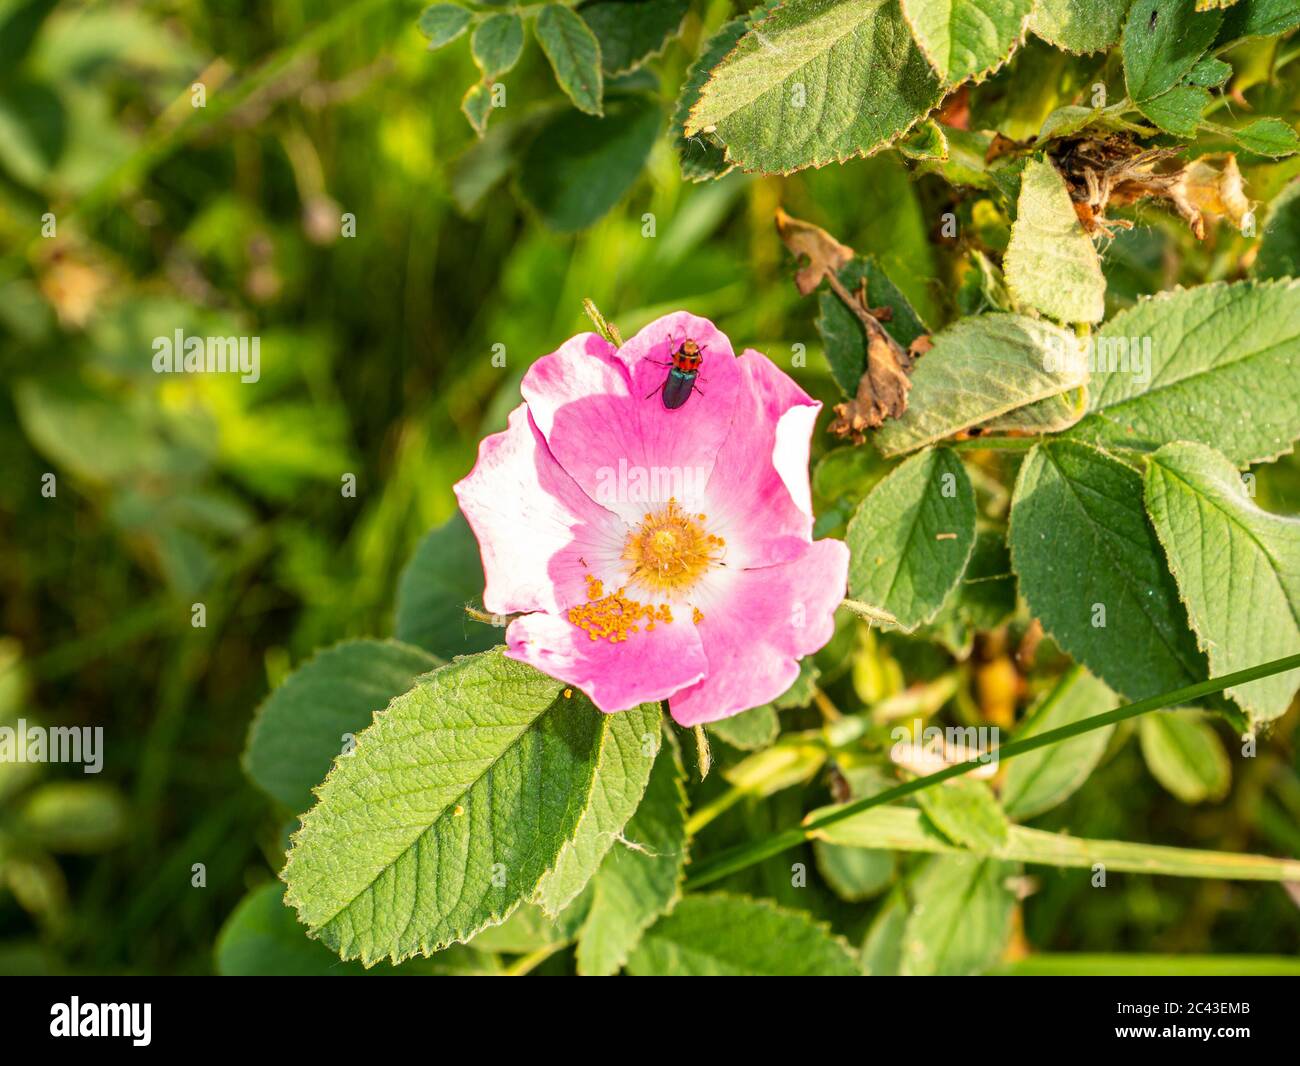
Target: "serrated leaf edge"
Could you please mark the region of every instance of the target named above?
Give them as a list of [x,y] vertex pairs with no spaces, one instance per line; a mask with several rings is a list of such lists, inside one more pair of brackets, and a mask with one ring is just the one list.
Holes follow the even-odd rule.
[[[293,907],[309,939],[319,940],[338,954],[343,961],[359,959],[367,970],[386,958],[393,966],[416,956],[428,957],[457,943],[467,943],[486,928],[503,924],[522,903],[529,901],[543,878],[553,872],[558,863],[559,849],[553,863],[541,871],[535,883],[521,893],[519,898],[499,912],[492,910],[481,924],[462,935],[431,943],[421,942],[417,948],[403,954],[396,950],[367,957],[364,951],[354,955],[345,955],[326,938],[322,936],[324,925],[314,928],[303,917],[304,901],[300,899],[286,877],[292,861],[292,853],[307,828],[308,821],[318,809],[318,803],[303,815],[296,830],[290,835],[290,847],[286,854],[286,861],[277,876],[286,886],[284,904]],[[426,679],[465,661],[489,654],[500,654],[502,648],[498,648],[469,655],[456,656],[449,662],[421,677]],[[387,714],[396,700],[407,694],[392,699],[388,706],[374,712],[371,724],[355,736],[358,748],[364,735],[379,722],[381,716]],[[586,800],[572,831],[563,842],[560,850],[572,842],[582,821],[590,807],[592,792],[589,788]],[[322,791],[334,775],[339,765],[337,759],[323,782],[312,790],[319,804]],[[602,728],[607,730],[608,722],[602,719]]]
[[989,76],[1002,68],[1024,43],[1028,33],[1028,25],[1036,5],[1032,3],[1023,18],[1017,35],[1011,42],[1007,52],[986,68],[955,81],[948,80],[938,69],[935,61],[919,37],[905,3],[900,3],[900,10],[902,17],[910,32],[913,42],[929,64],[932,71],[940,81],[941,87],[946,94],[965,84],[978,85]]
[[[1209,452],[1235,468],[1236,464],[1216,449],[1202,443],[1193,441],[1171,441],[1144,455],[1143,488],[1143,504],[1144,510],[1165,556],[1165,563],[1173,577],[1179,599],[1185,610],[1189,626],[1196,640],[1198,648],[1206,657],[1208,664],[1211,647],[1215,642],[1201,632],[1190,602],[1184,593],[1184,583],[1180,567],[1174,562],[1169,546],[1159,524],[1151,513],[1147,497],[1148,479],[1154,466],[1160,466],[1157,457],[1161,450],[1177,445],[1190,447]],[[1259,728],[1280,719],[1286,712],[1286,708],[1274,716],[1266,718],[1259,717],[1254,710],[1248,707],[1230,689],[1223,692],[1240,710],[1250,723],[1252,732],[1257,732]],[[1288,604],[1297,627],[1300,627],[1300,618],[1293,605]],[[1271,518],[1285,518],[1257,507],[1261,513]]]
[[[779,176],[786,176],[805,169],[818,169],[833,163],[842,164],[854,159],[871,157],[894,146],[899,140],[907,136],[920,122],[935,112],[946,94],[945,87],[936,80],[939,95],[933,104],[905,127],[874,147],[861,149],[826,159],[814,160],[782,170],[766,170],[759,166],[749,166],[733,155],[731,147],[712,134],[724,150],[724,161],[731,165],[729,169],[738,169],[745,173],[757,173]],[[722,57],[710,72],[707,80],[700,86],[699,97],[691,109],[682,127],[683,136],[688,137],[703,131],[697,126],[692,133],[691,125],[709,87],[716,79],[716,73],[755,30],[764,25],[786,6],[782,2],[771,9],[762,20],[750,27],[731,50]]]

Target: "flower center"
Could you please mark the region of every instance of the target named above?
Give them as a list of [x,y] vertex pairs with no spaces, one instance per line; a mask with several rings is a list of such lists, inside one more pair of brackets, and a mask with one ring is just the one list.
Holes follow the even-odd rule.
[[628,535],[622,558],[632,566],[631,582],[639,585],[654,595],[671,595],[679,593],[693,586],[710,566],[721,561],[725,541],[707,532],[704,526],[708,516],[686,514],[673,498],[662,509],[646,514],[638,528]]
[[[672,498],[666,506],[645,516],[639,526],[628,535],[621,559],[632,567],[628,582],[648,591],[650,600],[675,599],[692,587],[710,566],[721,562],[726,542],[704,529],[707,516],[686,514]],[[569,608],[567,620],[587,632],[592,641],[604,639],[612,643],[625,642],[630,634],[654,630],[657,623],[671,624],[674,620],[670,603],[642,603],[628,595],[626,586],[606,595],[602,581],[589,574],[586,579],[588,602]],[[699,625],[705,617],[698,607],[692,607],[692,621]]]

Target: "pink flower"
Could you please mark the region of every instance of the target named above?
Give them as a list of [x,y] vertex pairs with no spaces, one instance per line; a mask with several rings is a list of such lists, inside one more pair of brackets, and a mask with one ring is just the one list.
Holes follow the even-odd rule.
[[[532,365],[521,385],[525,402],[512,412],[507,430],[484,439],[473,471],[454,490],[480,545],[486,579],[484,605],[495,614],[521,614],[506,630],[507,654],[585,691],[604,712],[668,698],[674,719],[689,726],[730,716],[780,696],[798,676],[798,659],[821,648],[833,634],[833,612],[844,594],[849,554],[840,540],[813,541],[808,463],[811,433],[820,405],[757,350],[735,357],[729,339],[706,320],[678,311],[652,323],[618,349],[594,333],[578,335]],[[682,406],[669,410],[661,396],[675,352],[689,339],[704,353],[694,390]]]

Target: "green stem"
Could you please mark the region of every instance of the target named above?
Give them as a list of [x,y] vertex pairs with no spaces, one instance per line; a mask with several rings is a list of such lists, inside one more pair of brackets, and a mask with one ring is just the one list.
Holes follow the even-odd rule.
[[566,946],[566,941],[560,941],[545,946],[519,958],[504,971],[504,976],[525,976],[548,958]]
[[693,813],[686,823],[686,830],[688,837],[692,837],[716,818],[728,810],[747,795],[752,793],[744,789],[733,786],[716,798]]
[[[800,827],[785,830],[770,837],[725,850],[695,866],[686,881],[686,889],[697,889],[801,844],[817,831],[868,809],[888,803],[971,771],[987,763],[987,757],[950,765],[934,773],[908,781],[885,791],[813,815]],[[1163,708],[1190,705],[1201,698],[1231,687],[1300,667],[1300,653],[1131,703],[1068,725],[1014,741],[998,747],[993,754],[1001,761]]]

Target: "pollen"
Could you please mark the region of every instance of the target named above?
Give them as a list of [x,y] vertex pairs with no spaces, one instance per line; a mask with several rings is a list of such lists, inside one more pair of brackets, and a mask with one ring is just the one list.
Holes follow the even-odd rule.
[[674,498],[660,509],[646,514],[639,526],[629,534],[622,557],[632,568],[631,580],[656,596],[678,593],[694,585],[710,567],[721,562],[725,546],[725,540],[706,531],[707,516],[703,514],[690,515],[682,510]]
[[588,602],[571,608],[566,615],[570,622],[587,632],[591,641],[605,639],[612,643],[620,643],[627,640],[629,635],[640,631],[640,623],[644,622],[647,631],[654,630],[656,622],[672,623],[673,619],[670,607],[666,604],[653,605],[641,603],[629,597],[623,588],[610,595],[605,595],[601,581],[588,574],[586,578]]
[[692,619],[694,624],[699,625],[704,620],[704,616],[698,607],[693,607],[693,615]]

